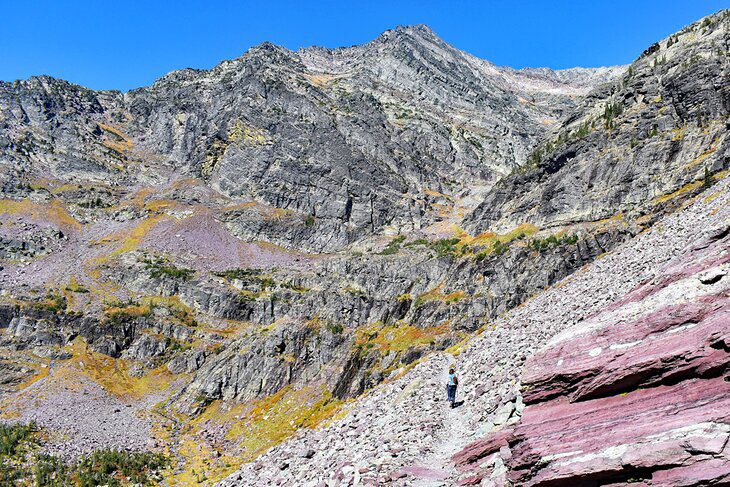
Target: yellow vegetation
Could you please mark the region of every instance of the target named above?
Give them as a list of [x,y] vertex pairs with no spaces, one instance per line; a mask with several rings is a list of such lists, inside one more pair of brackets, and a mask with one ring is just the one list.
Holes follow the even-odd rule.
[[[23,390],[35,383],[49,376],[50,368],[47,363],[45,363],[46,367],[40,367],[36,369],[33,366],[28,368],[34,368],[35,372],[32,376],[27,379],[16,386],[17,390]],[[19,363],[14,361],[14,365],[22,365]],[[45,359],[44,362],[49,362]],[[28,365],[25,366],[28,367]]]
[[313,428],[331,417],[342,402],[333,398],[330,392],[321,387],[307,387],[297,390],[288,385],[275,394],[266,398],[254,401],[247,407],[248,411],[242,416],[243,421],[236,421],[228,431],[227,438],[241,441],[239,445],[244,449],[244,459],[251,460],[278,443],[291,436],[300,428]]
[[157,200],[152,200],[146,203],[145,208],[152,212],[159,213],[164,212],[164,210],[175,208],[180,204],[176,200],[159,199],[155,199]]
[[107,133],[114,136],[113,140],[106,140],[102,141],[103,145],[123,156],[132,149],[132,141],[119,129],[113,126],[102,123],[99,123],[99,127]]
[[416,306],[429,301],[440,301],[448,304],[457,302],[467,297],[466,293],[459,290],[448,293],[444,293],[443,290],[444,284],[442,283],[434,288],[419,295],[416,299],[415,304]]
[[[167,308],[172,315],[171,318],[186,326],[196,326],[195,313],[193,309],[181,301],[178,295],[173,296],[145,296],[141,301],[150,310],[155,307],[160,306]],[[224,329],[216,333],[223,333]]]
[[24,216],[30,218],[40,220],[49,221],[60,227],[79,229],[81,225],[67,210],[60,200],[54,199],[50,203],[42,204],[38,204],[26,199],[22,200],[0,199],[0,214]]
[[80,372],[101,385],[110,393],[117,396],[138,399],[150,393],[162,391],[168,388],[173,376],[165,366],[151,370],[141,377],[130,376],[127,362],[123,359],[116,359],[100,353],[94,352],[83,339],[77,338],[69,348],[74,358],[66,364],[80,364]]
[[[110,189],[108,185],[101,183],[91,185],[83,184],[85,185],[77,184],[66,183],[53,187],[50,191],[54,194],[63,194],[63,193],[81,190],[108,189]],[[45,184],[51,187],[51,184],[47,183]]]
[[357,330],[355,336],[355,345],[367,348],[374,348],[383,353],[392,351],[399,352],[404,351],[412,347],[417,346],[431,344],[438,337],[446,334],[450,332],[448,325],[442,325],[435,327],[420,328],[409,324],[399,322],[392,325],[384,325],[379,322],[377,322],[372,325],[366,327],[362,327]]
[[524,223],[503,234],[498,234],[489,231],[480,234],[475,237],[472,237],[467,234],[461,237],[460,244],[464,245],[487,246],[493,246],[496,241],[506,244],[523,236],[530,236],[538,232],[538,228],[534,225],[529,223]]
[[140,209],[145,207],[145,203],[147,198],[154,193],[154,188],[146,187],[142,188],[132,195],[132,197],[127,202],[122,202],[122,206],[132,206]]
[[595,223],[598,225],[605,225],[617,223],[622,222],[624,222],[624,215],[622,211],[621,211],[608,218],[600,220]]
[[[692,192],[702,187],[704,181],[700,180],[689,183],[675,191],[656,198],[651,201],[655,204],[665,202],[690,192]],[[717,181],[721,180],[730,174],[730,170],[723,170],[711,176],[712,181]]]
[[672,130],[672,139],[673,141],[677,141],[681,140],[685,137],[687,130],[687,126],[682,126],[684,127],[677,128]]
[[144,305],[128,304],[130,305],[109,306],[104,309],[104,314],[109,318],[113,319],[119,317],[140,317],[149,315],[151,312],[151,305]]
[[706,197],[704,200],[705,203],[709,203],[722,193],[721,191],[717,191]]
[[85,287],[81,285],[78,281],[75,276],[71,276],[69,279],[68,285],[66,286],[66,290],[75,293],[79,293],[88,292]]
[[673,199],[689,192],[694,191],[703,185],[702,181],[696,181],[686,184],[686,185],[671,193],[669,193],[653,199],[652,202],[654,204],[662,203]]
[[134,228],[129,231],[118,231],[104,237],[94,243],[98,245],[103,245],[115,242],[119,242],[122,244],[112,252],[110,256],[117,256],[137,249],[148,232],[162,220],[168,218],[166,215],[156,215],[142,220]]
[[700,164],[708,157],[716,151],[717,147],[713,146],[701,154],[692,161],[684,166],[688,169],[695,167]]
[[[185,471],[168,478],[170,485],[185,485],[212,484],[231,473],[244,462],[251,461],[271,448],[291,437],[301,428],[314,428],[332,419],[344,402],[336,399],[322,386],[311,386],[300,389],[286,386],[271,396],[232,406],[218,401],[211,403],[201,415],[188,423],[186,431],[177,452],[186,459]],[[241,450],[234,455],[225,455],[215,460],[211,448],[202,441],[197,441],[196,436],[210,423],[223,425],[227,429],[226,438],[235,441],[236,447]]]

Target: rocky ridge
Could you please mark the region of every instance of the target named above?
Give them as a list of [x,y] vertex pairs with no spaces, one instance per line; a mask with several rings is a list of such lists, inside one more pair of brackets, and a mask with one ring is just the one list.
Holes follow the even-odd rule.
[[[174,71],[148,87],[126,93],[96,92],[47,77],[2,84],[4,138],[2,142],[7,195],[23,196],[49,176],[72,183],[109,181],[114,188],[160,184],[177,174],[200,178],[223,195],[284,210],[287,225],[263,230],[270,242],[316,251],[334,250],[390,226],[398,231],[413,231],[435,222],[432,194],[452,198],[479,195],[503,175],[522,164],[544,130],[591,85],[618,74],[619,70],[598,70],[594,79],[584,70],[574,86],[568,73],[541,72],[540,82],[516,91],[511,80],[536,78],[494,66],[450,47],[425,26],[395,28],[365,46],[331,51],[313,47],[296,53],[268,43],[253,48],[238,59],[224,62],[209,71],[189,70]],[[254,239],[261,230],[246,218],[233,220],[237,235]],[[550,104],[528,101],[549,94]]]
[[[727,121],[730,104],[730,95],[727,90],[730,67],[728,56],[730,16],[726,10],[695,23],[648,48],[618,79],[593,91],[564,120],[555,138],[543,143],[531,156],[532,167],[504,178],[467,219],[466,228],[475,231],[504,228],[527,221],[542,227],[558,227],[580,221],[596,221],[625,211],[640,218],[652,204],[662,202],[665,195],[678,191],[693,190],[691,184],[701,178],[705,171],[714,174],[728,169]],[[650,201],[649,206],[636,204]]]

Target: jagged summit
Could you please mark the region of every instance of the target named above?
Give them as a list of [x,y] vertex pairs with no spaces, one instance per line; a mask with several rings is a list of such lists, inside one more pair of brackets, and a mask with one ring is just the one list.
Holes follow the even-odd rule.
[[[436,191],[453,199],[457,194],[465,206],[453,214],[465,215],[480,195],[498,179],[523,163],[545,127],[553,124],[585,93],[590,75],[585,72],[580,86],[552,76],[526,76],[494,66],[449,46],[424,25],[392,29],[363,46],[337,49],[310,48],[294,52],[267,42],[252,48],[239,58],[223,62],[210,70],[185,69],[172,72],[149,86],[123,94],[84,92],[97,105],[94,119],[74,110],[58,113],[47,110],[49,105],[36,106],[32,97],[9,96],[10,112],[21,109],[51,118],[80,116],[69,131],[50,125],[35,136],[68,147],[46,162],[44,152],[25,158],[26,179],[49,174],[61,180],[107,179],[124,188],[134,181],[164,181],[177,174],[201,177],[228,197],[247,198],[295,212],[304,222],[309,214],[319,219],[319,229],[276,232],[275,243],[319,251],[337,249],[389,227],[406,230],[428,227],[444,217],[422,199],[425,191]],[[104,131],[93,126],[122,124],[126,150],[119,153],[104,143]],[[331,175],[332,180],[320,179],[311,185],[302,180],[307,160]],[[231,144],[231,134],[239,133],[243,131],[261,144]],[[10,117],[10,137],[20,137],[27,123]],[[143,165],[125,163],[131,159],[143,160]],[[277,172],[267,170],[277,160]],[[289,181],[282,192],[281,179]]]

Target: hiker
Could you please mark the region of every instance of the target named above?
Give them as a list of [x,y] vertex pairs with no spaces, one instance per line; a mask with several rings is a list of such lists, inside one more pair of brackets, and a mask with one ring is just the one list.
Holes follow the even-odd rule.
[[456,377],[454,369],[450,367],[447,385],[447,396],[450,403],[450,407],[453,408],[455,407],[455,403],[456,391],[458,383],[458,378]]

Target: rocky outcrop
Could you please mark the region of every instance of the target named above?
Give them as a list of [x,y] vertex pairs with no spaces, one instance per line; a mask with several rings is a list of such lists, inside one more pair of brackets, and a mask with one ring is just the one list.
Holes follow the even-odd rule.
[[727,170],[730,165],[730,147],[727,136],[730,107],[730,68],[727,55],[730,20],[730,13],[723,11],[691,25],[654,45],[635,61],[620,78],[591,92],[565,120],[551,140],[542,144],[531,156],[532,169],[527,168],[501,180],[467,220],[467,227],[476,232],[489,229],[510,228],[527,221],[543,228],[611,218],[621,212],[626,216],[641,217],[659,207],[673,204],[673,197],[698,191],[706,172],[712,175]]
[[730,476],[730,465],[726,451],[730,430],[730,379],[727,375],[730,358],[727,333],[730,320],[730,303],[728,299],[730,263],[730,227],[724,226],[700,242],[689,247],[658,275],[591,317],[557,335],[526,362],[522,382],[522,396],[526,406],[519,422],[513,428],[502,430],[465,448],[453,460],[464,466],[474,465],[499,452],[508,470],[502,481],[518,485],[622,485],[629,482],[667,486],[709,485],[725,482]]

